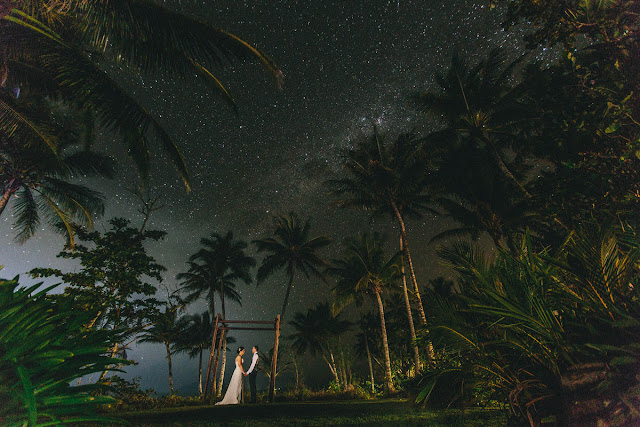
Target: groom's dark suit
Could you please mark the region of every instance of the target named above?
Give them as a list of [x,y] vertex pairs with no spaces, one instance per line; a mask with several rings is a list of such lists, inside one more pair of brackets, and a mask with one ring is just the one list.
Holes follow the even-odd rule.
[[259,362],[259,357],[257,352],[253,354],[252,364],[248,372],[249,381],[250,385],[251,398],[250,403],[257,403],[257,396],[256,381],[257,373]]

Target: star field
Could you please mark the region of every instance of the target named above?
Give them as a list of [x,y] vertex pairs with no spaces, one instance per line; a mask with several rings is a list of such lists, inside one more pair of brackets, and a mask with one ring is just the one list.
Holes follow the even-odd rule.
[[[153,214],[148,227],[168,231],[168,238],[148,249],[167,269],[164,282],[175,287],[175,275],[183,270],[186,259],[198,249],[198,240],[212,232],[234,231],[235,235],[249,241],[269,233],[272,215],[295,211],[303,218],[312,217],[312,235],[326,234],[339,243],[344,236],[372,227],[392,233],[385,218],[370,223],[366,215],[329,206],[322,182],[340,169],[337,151],[361,134],[370,132],[374,124],[391,135],[414,129],[425,132],[434,126],[415,112],[408,99],[413,92],[434,89],[433,73],[446,69],[455,50],[473,62],[494,47],[502,46],[510,57],[522,54],[522,28],[506,32],[499,27],[500,17],[482,1],[374,1],[224,0],[213,2],[184,0],[164,3],[175,10],[195,16],[242,37],[272,57],[284,72],[284,86],[280,92],[272,78],[256,63],[238,61],[216,73],[235,98],[240,110],[236,116],[217,93],[211,91],[202,81],[185,81],[169,75],[139,76],[126,69],[119,70],[123,84],[156,117],[183,150],[190,172],[193,191],[188,193],[167,161],[155,150],[150,194],[167,206]],[[5,265],[2,275],[8,278],[38,266],[72,267],[55,257],[64,242],[44,229],[23,246],[12,241],[11,216],[6,214],[1,220],[4,243],[0,263]],[[122,215],[138,225],[142,219],[135,198],[126,190],[137,186],[133,167],[116,148],[107,149],[121,159],[120,175],[126,177],[112,182],[99,181],[94,184],[108,197],[106,219]],[[230,318],[272,319],[281,305],[284,275],[258,288],[242,288],[243,307],[230,306]],[[408,223],[417,273],[423,282],[441,272],[428,239],[446,224],[446,220],[427,215],[422,220]],[[165,390],[165,360],[150,346],[140,346],[131,355],[142,362],[130,374],[143,376],[142,386]],[[300,311],[326,298],[329,286],[298,279],[290,300],[291,312]],[[176,371],[176,389],[192,389],[196,361],[180,360],[176,365],[194,366]],[[236,339],[246,346],[255,343],[269,349],[271,337],[237,333]],[[103,131],[98,137],[109,148],[117,142]],[[337,243],[325,255],[336,256]],[[553,53],[545,51],[538,54],[541,60]],[[189,312],[203,311],[204,306],[195,306]]]

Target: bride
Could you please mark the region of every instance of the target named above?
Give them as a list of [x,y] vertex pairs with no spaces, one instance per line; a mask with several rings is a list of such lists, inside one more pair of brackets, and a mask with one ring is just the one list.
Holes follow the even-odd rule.
[[223,400],[215,404],[217,405],[238,404],[242,393],[242,385],[245,372],[242,364],[243,362],[242,357],[245,353],[244,347],[239,347],[237,351],[238,355],[235,359],[236,366],[232,376]]

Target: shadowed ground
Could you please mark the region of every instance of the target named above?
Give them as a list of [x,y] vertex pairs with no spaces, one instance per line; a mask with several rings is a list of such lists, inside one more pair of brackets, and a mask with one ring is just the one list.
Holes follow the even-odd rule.
[[386,400],[357,401],[339,402],[292,402],[268,404],[187,407],[117,414],[133,425],[142,426],[170,425],[175,426],[198,426],[215,425],[238,426],[285,426],[308,425],[315,426],[338,425],[364,425],[368,426],[383,425],[406,426],[503,426],[506,420],[504,411],[493,410],[471,409],[465,411],[457,410],[420,410],[405,400]]

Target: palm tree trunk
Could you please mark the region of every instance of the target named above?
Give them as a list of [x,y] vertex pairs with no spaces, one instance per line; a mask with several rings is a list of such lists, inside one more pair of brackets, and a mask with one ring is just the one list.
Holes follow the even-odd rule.
[[501,172],[510,180],[514,183],[527,198],[531,198],[531,195],[518,180],[512,173],[508,168],[504,162],[498,150],[491,139],[486,136],[482,136],[481,140],[482,139],[489,149],[490,153],[497,165]]
[[381,322],[381,329],[382,339],[385,361],[385,387],[387,392],[394,392],[395,390],[393,384],[392,378],[390,356],[388,342],[387,337],[386,324],[384,314],[384,307],[380,293],[377,289],[375,293],[377,300]]
[[402,235],[400,237],[400,251],[403,255],[402,256],[401,272],[402,276],[403,290],[403,294],[405,302],[407,312],[407,316],[409,323],[410,335],[412,343],[413,350],[413,354],[415,369],[415,375],[417,375],[421,368],[420,363],[420,358],[419,351],[411,307],[408,292],[406,280],[404,261],[404,257],[403,248],[404,248]]
[[[281,323],[284,316],[288,302],[289,297],[292,287],[292,283],[294,278],[294,274],[292,273],[289,278],[289,280],[281,312]],[[292,268],[292,271],[294,271],[295,267],[295,262]]]
[[221,367],[217,390],[217,397],[221,397],[223,385],[224,375],[225,377],[226,361],[227,343],[226,338],[226,336],[223,340],[222,350],[222,358]]
[[199,356],[199,360],[198,381],[198,390],[199,396],[202,396],[203,391],[202,386],[202,366],[203,352],[203,348],[200,348]]
[[12,180],[0,199],[0,216],[1,216],[11,196],[11,195],[15,193],[15,189],[12,188]]
[[400,212],[395,202],[392,201],[391,204],[393,208],[400,227],[401,236],[403,243],[404,254],[408,263],[409,269],[414,287],[414,293],[417,300],[420,318],[422,325],[426,325],[426,317],[419,290],[411,256],[407,242],[406,228],[404,221]]
[[167,353],[168,366],[169,376],[169,387],[171,396],[175,395],[174,394],[173,378],[172,371],[172,364],[170,347],[170,343],[166,341],[165,340],[165,345]]
[[[217,396],[220,397],[222,393],[223,382],[225,374],[226,364],[227,343],[226,336],[224,336],[222,348],[222,358],[220,374],[218,383],[217,392]],[[221,278],[220,288],[221,292],[221,302],[222,318],[226,320],[226,310],[224,298],[224,282]]]
[[333,376],[337,384],[339,385],[339,380],[337,372],[335,368],[332,363],[328,360],[325,354],[323,352],[322,356],[324,360],[327,364],[328,365]]
[[297,359],[294,354],[294,357],[292,357],[293,365],[294,363],[296,387],[295,390],[298,391],[299,389],[299,370],[297,362]]
[[375,392],[375,386],[374,373],[372,361],[366,331],[364,335],[365,342],[365,346],[369,368],[370,377],[371,389],[372,394],[376,393]]
[[[118,348],[118,343],[116,342],[113,347],[111,353],[110,357],[113,358],[117,352]],[[104,370],[101,374],[98,380],[99,382],[103,380],[104,380],[105,377],[108,371],[109,370]]]

